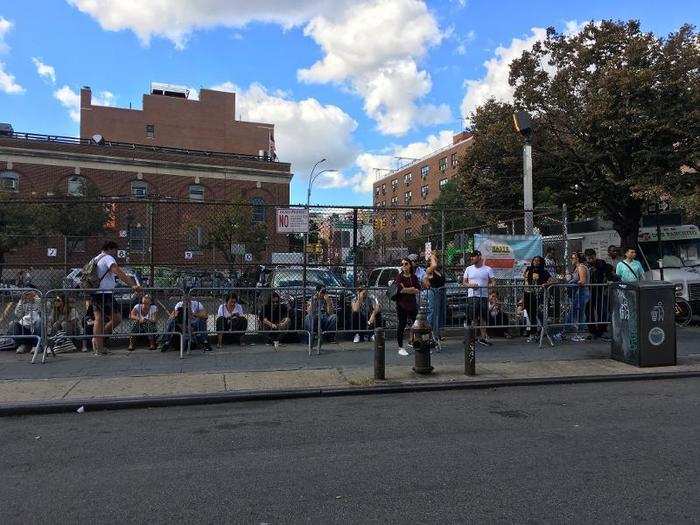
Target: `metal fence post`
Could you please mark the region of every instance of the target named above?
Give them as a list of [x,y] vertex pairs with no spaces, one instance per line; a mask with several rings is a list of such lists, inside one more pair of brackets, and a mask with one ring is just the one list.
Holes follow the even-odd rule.
[[385,380],[385,333],[383,328],[375,328],[374,335],[374,380]]
[[358,210],[356,206],[353,209],[353,287],[357,289],[357,268],[358,248],[357,244],[358,238],[357,234],[358,224]]
[[475,365],[475,329],[469,323],[466,328],[465,341],[464,339],[465,362],[465,375],[470,376],[476,376]]
[[444,207],[441,211],[441,221],[440,244],[440,265],[444,267],[445,263],[445,255],[446,249],[445,240],[446,242],[445,233],[445,212]]
[[562,223],[563,249],[563,255],[564,273],[566,273],[565,269],[569,259],[568,234],[568,212],[567,205],[563,203],[562,208]]

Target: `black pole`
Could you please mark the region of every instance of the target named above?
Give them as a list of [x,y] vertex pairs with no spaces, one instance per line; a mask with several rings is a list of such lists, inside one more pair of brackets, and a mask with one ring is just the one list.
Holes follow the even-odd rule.
[[356,206],[353,210],[353,267],[353,286],[356,290],[357,286],[357,261],[358,255],[357,238],[358,216],[358,210]]
[[376,328],[374,332],[375,337],[374,340],[374,380],[385,380],[385,336],[384,329],[380,328]]
[[476,376],[475,365],[475,328],[469,325],[466,329],[464,344],[465,358],[465,375],[470,376]]
[[656,221],[657,239],[658,261],[660,273],[660,280],[663,281],[664,279],[664,272],[662,260],[663,260],[662,246],[661,237],[660,214],[660,199],[656,206]]

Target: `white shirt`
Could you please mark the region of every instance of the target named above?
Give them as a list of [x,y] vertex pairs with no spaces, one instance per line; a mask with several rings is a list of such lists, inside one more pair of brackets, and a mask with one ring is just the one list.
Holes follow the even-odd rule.
[[240,303],[236,303],[232,312],[229,311],[227,305],[223,304],[218,307],[217,317],[229,318],[235,315],[240,316],[244,315],[242,306]]
[[117,264],[115,259],[110,255],[104,253],[104,252],[94,258],[97,260],[97,275],[100,280],[99,287],[100,290],[109,291],[113,290],[116,286],[116,278],[115,274],[111,272],[111,266]]
[[426,270],[422,267],[421,266],[417,266],[415,270],[415,274],[422,286],[422,283],[424,278],[426,274]]
[[468,280],[469,283],[476,284],[480,288],[468,288],[468,297],[488,297],[488,293],[487,286],[490,279],[494,279],[494,273],[490,266],[483,264],[480,268],[473,265],[466,268],[463,277]]
[[136,304],[132,310],[132,313],[136,314],[140,318],[144,320],[150,321],[154,321],[156,317],[157,309],[156,305],[150,305],[149,309],[146,315],[143,315],[142,310],[143,312],[143,304]]
[[[194,315],[195,314],[204,310],[204,307],[201,302],[196,301],[192,300],[194,301],[190,301],[190,305],[191,311]],[[183,307],[183,302],[181,301],[175,305],[175,310],[176,310]]]

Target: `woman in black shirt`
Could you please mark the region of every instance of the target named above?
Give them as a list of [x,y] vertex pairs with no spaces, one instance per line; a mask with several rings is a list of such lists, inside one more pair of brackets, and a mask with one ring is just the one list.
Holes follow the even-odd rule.
[[541,306],[543,302],[544,294],[543,286],[551,281],[552,277],[545,267],[545,260],[540,256],[535,256],[530,266],[525,269],[524,276],[526,286],[524,296],[524,305],[530,319],[537,319],[540,325],[543,321],[543,312]]
[[414,272],[412,262],[407,258],[401,259],[401,270],[395,279],[397,285],[396,310],[398,323],[397,332],[398,354],[404,356],[409,355],[403,345],[404,335],[404,331],[407,325],[409,326],[414,322],[417,312],[417,296],[420,292],[420,283]]

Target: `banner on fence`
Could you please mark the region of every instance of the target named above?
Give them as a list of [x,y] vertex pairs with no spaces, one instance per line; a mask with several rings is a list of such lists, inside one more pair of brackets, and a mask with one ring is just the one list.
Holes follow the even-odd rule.
[[481,252],[486,264],[492,268],[497,278],[504,278],[521,275],[526,267],[536,255],[542,255],[542,238],[538,235],[501,235],[475,234],[474,239],[475,249]]

